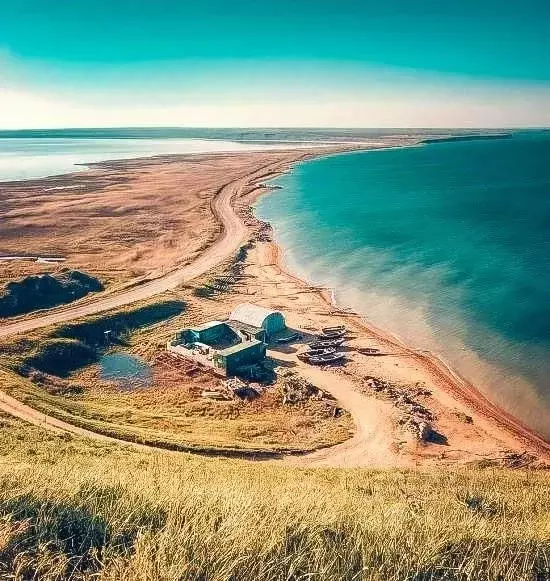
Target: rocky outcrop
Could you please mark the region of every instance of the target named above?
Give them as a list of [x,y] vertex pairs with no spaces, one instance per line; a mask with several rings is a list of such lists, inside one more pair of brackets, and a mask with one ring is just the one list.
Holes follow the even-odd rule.
[[68,303],[81,298],[91,292],[97,292],[103,289],[102,283],[96,278],[77,270],[64,269],[53,274],[31,275],[20,280],[7,283],[0,293],[0,317],[8,317],[27,313],[35,310],[47,308],[62,304]]

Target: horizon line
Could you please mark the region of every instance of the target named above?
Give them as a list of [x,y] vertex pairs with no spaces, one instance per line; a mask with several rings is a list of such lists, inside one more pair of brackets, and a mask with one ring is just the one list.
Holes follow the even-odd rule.
[[395,126],[280,126],[259,125],[255,126],[234,126],[200,125],[186,126],[172,125],[131,125],[127,126],[79,126],[16,128],[0,128],[0,133],[7,133],[41,131],[72,131],[95,130],[143,130],[166,129],[176,130],[201,129],[234,130],[242,129],[247,130],[325,130],[334,131],[343,130],[350,131],[373,130],[456,130],[465,131],[472,130],[476,131],[483,130],[493,131],[502,130],[550,130],[550,126],[543,125],[491,126]]

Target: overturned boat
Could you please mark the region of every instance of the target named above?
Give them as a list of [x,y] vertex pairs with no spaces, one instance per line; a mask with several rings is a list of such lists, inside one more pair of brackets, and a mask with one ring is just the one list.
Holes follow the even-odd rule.
[[313,355],[308,358],[308,363],[315,365],[320,365],[332,363],[340,361],[345,358],[345,352],[338,352],[334,351],[336,352],[327,353],[313,356]]
[[326,327],[322,328],[323,333],[328,334],[336,332],[346,332],[347,328],[343,325],[340,325],[336,326]]
[[339,338],[345,336],[348,330],[344,327],[338,329],[334,328],[334,330],[329,330],[329,328],[325,329],[323,329],[323,333],[318,337],[322,340],[325,339],[335,338]]
[[301,357],[308,359],[311,357],[322,356],[320,355],[330,354],[336,352],[336,347],[325,347],[327,348],[311,349],[308,351],[301,354]]
[[317,349],[323,349],[331,347],[336,347],[341,346],[344,342],[344,338],[322,339],[320,338],[309,344],[310,350]]
[[289,343],[293,341],[298,340],[302,338],[301,334],[297,332],[284,336],[276,339],[276,343],[280,344],[284,344]]

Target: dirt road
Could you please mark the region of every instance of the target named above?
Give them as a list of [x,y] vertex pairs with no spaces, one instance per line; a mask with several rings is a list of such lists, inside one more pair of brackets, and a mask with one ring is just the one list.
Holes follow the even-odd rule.
[[354,420],[356,431],[353,437],[341,444],[298,457],[287,457],[288,465],[313,467],[317,466],[338,467],[358,467],[365,466],[381,468],[388,467],[413,467],[414,463],[411,457],[397,454],[392,445],[394,440],[392,418],[395,408],[388,402],[365,396],[356,390],[350,380],[342,376],[335,377],[328,371],[310,366],[300,361],[295,354],[286,355],[276,350],[274,357],[293,363],[295,371],[318,388],[331,394],[343,408],[349,412]]
[[140,301],[174,288],[203,274],[236,253],[247,237],[247,228],[233,209],[232,200],[248,185],[277,172],[283,164],[279,162],[269,164],[248,175],[228,183],[222,187],[212,201],[212,210],[216,219],[221,224],[222,232],[218,239],[192,262],[165,275],[116,294],[107,294],[71,305],[52,309],[47,313],[0,325],[0,337],[5,337],[99,313]]
[[[106,311],[139,301],[174,288],[203,274],[236,253],[248,236],[248,229],[233,208],[233,200],[252,184],[277,173],[284,164],[278,162],[266,165],[251,174],[230,182],[222,187],[212,201],[212,211],[222,227],[222,233],[216,242],[208,248],[193,262],[166,275],[123,292],[56,309],[44,314],[0,326],[0,338]],[[380,466],[395,465],[395,459],[389,448],[390,437],[383,441],[389,427],[383,424],[388,414],[380,414],[375,405],[344,382],[336,386],[318,369],[305,370],[305,376],[338,399],[343,407],[351,412],[357,427],[356,435],[346,443],[304,457],[291,459],[294,465],[329,466],[348,466],[361,465]],[[33,424],[56,433],[69,433],[103,442],[128,445],[144,450],[155,448],[116,439],[81,428],[39,412],[0,390],[0,410]]]

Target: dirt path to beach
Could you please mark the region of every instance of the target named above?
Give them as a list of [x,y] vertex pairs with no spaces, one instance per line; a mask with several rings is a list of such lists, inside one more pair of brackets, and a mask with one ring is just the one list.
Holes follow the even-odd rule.
[[[405,467],[417,465],[419,460],[436,458],[442,452],[401,454],[397,448],[394,404],[357,390],[357,379],[369,374],[394,380],[426,380],[434,390],[433,402],[440,423],[450,436],[457,454],[462,460],[483,455],[484,450],[528,450],[543,459],[550,459],[550,444],[481,395],[475,388],[457,377],[436,358],[398,344],[388,335],[371,327],[353,314],[337,312],[319,289],[314,289],[285,271],[281,264],[276,247],[263,243],[258,245],[258,255],[253,261],[250,274],[262,288],[257,298],[288,313],[292,325],[295,318],[298,327],[307,318],[316,328],[333,321],[349,324],[363,337],[395,353],[397,358],[364,361],[355,356],[351,358],[348,371],[345,376],[299,363],[295,353],[277,353],[277,357],[294,364],[303,376],[321,389],[332,394],[353,417],[356,425],[356,434],[345,443],[300,457],[288,458],[288,464],[298,466],[336,466]],[[250,224],[246,224],[242,212],[254,197],[254,190],[261,191],[260,182],[288,169],[295,162],[330,152],[325,149],[321,152],[308,150],[262,164],[244,175],[228,181],[214,194],[210,202],[212,213],[221,227],[218,238],[189,263],[156,278],[118,292],[109,292],[62,307],[0,325],[0,337],[5,337],[103,312],[146,299],[199,277],[235,254],[250,235]],[[142,449],[156,449],[106,436],[75,426],[39,412],[0,391],[0,410],[57,433],[64,432],[105,442],[136,446]],[[475,412],[475,426],[463,425],[454,417],[456,406]],[[467,453],[460,455],[459,447],[466,449]]]

